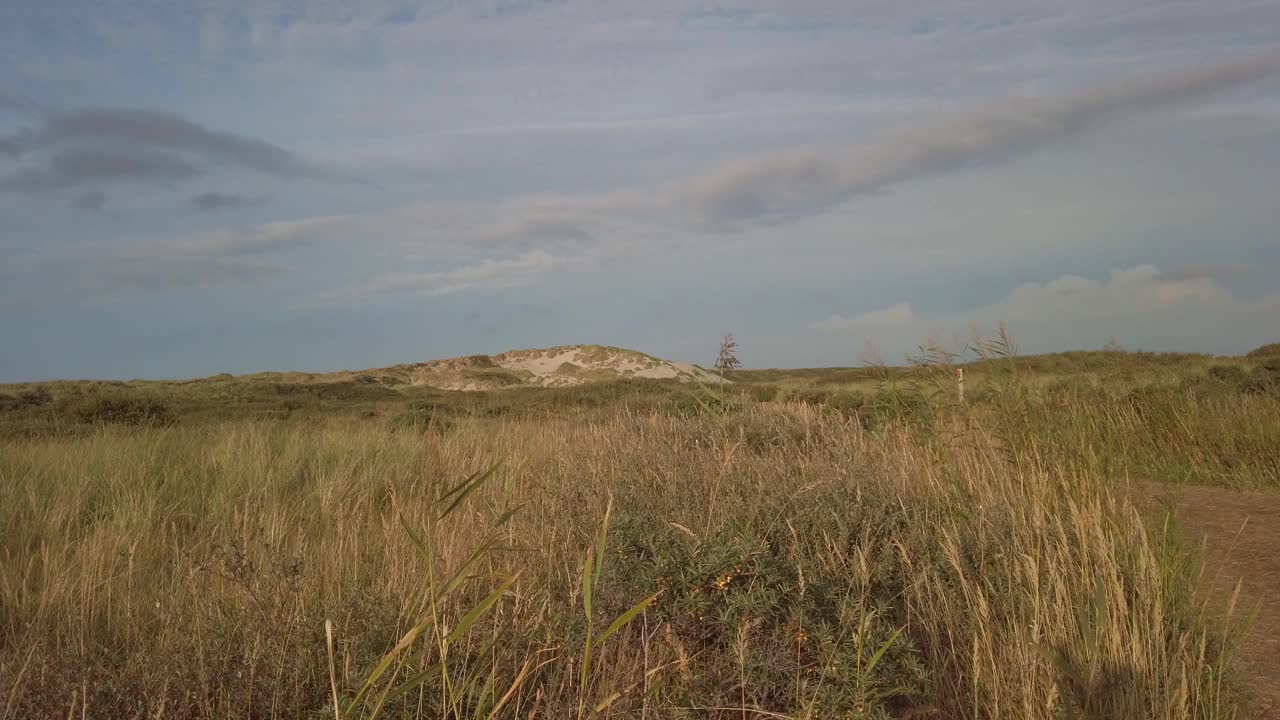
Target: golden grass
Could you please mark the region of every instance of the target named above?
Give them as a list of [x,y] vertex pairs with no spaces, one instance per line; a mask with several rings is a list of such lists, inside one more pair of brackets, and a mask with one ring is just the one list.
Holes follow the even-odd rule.
[[[713,717],[1226,718],[1234,714],[1225,669],[1233,636],[1197,600],[1198,568],[1173,528],[1141,516],[1102,465],[1037,449],[982,412],[967,424],[956,414],[927,434],[895,421],[869,431],[857,420],[811,404],[774,402],[688,416],[621,408],[577,417],[460,419],[445,432],[391,431],[384,422],[339,418],[100,430],[86,436],[2,441],[0,470],[0,719],[58,717],[364,717],[376,711],[369,698],[389,690],[378,712],[387,717]],[[503,461],[448,514],[440,511],[459,481]],[[390,659],[373,692],[355,701],[382,659]],[[415,625],[424,630],[389,656]]]

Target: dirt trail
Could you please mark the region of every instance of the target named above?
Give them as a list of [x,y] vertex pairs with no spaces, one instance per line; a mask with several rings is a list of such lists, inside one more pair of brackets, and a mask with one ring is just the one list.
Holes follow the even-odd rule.
[[1215,596],[1227,598],[1241,580],[1241,606],[1247,613],[1256,608],[1258,613],[1237,659],[1236,668],[1245,687],[1255,698],[1241,720],[1280,719],[1280,493],[1245,493],[1210,487],[1149,485],[1155,500],[1169,503],[1178,510],[1187,531],[1195,540],[1204,540],[1206,573]]

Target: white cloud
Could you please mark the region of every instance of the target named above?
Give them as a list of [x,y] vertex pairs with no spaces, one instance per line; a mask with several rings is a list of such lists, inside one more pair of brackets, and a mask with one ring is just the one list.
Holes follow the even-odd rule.
[[330,236],[343,229],[351,221],[347,216],[316,216],[289,221],[277,221],[256,226],[246,230],[225,229],[198,234],[175,243],[163,243],[153,242],[135,246],[125,253],[141,257],[162,255],[179,256],[233,256],[257,254],[286,249],[313,242],[317,239]]
[[917,318],[909,302],[898,302],[886,308],[860,314],[853,318],[847,318],[838,314],[834,314],[827,319],[816,322],[812,325],[813,329],[836,331],[842,331],[854,328],[861,330],[865,330],[877,328],[884,329],[890,329],[915,322]]
[[1005,298],[984,306],[952,311],[916,312],[905,301],[880,310],[847,316],[838,314],[812,324],[811,329],[843,336],[859,343],[869,341],[894,350],[907,350],[930,338],[959,349],[981,329],[991,329],[1001,322],[1007,323],[1024,350],[1035,351],[1099,347],[1111,336],[1132,349],[1201,349],[1207,351],[1244,342],[1258,344],[1280,338],[1280,293],[1254,298],[1238,296],[1207,277],[1170,277],[1150,264],[1111,271],[1104,282],[1069,274],[1043,283],[1027,283],[1014,288]]

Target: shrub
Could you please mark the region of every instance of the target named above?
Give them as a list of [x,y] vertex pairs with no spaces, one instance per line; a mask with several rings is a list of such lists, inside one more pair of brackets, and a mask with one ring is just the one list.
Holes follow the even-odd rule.
[[1241,367],[1234,365],[1214,365],[1209,368],[1207,372],[1208,377],[1219,382],[1228,384],[1234,386],[1238,386],[1247,379],[1248,373]]
[[61,413],[70,416],[83,423],[90,424],[109,424],[133,426],[160,426],[173,424],[175,418],[169,405],[163,401],[155,398],[141,398],[118,395],[106,395],[74,401]]
[[933,423],[933,409],[925,392],[915,388],[888,388],[875,392],[858,410],[859,421],[865,429],[873,430],[894,422],[903,422],[918,430],[929,429]]
[[53,395],[46,387],[40,386],[35,388],[23,391],[15,395],[6,393],[0,395],[0,410],[14,410],[45,406],[53,401]]
[[305,396],[321,400],[350,401],[392,399],[401,397],[397,391],[377,383],[376,378],[371,382],[366,379],[362,380],[335,382],[275,383],[271,385],[275,395],[289,397]]
[[[872,596],[864,575],[797,544],[785,525],[729,528],[705,538],[694,538],[648,514],[624,516],[618,523],[609,583],[624,598],[658,592],[652,620],[668,627],[668,642],[697,657],[721,659],[700,662],[700,673],[675,681],[666,691],[674,704],[755,705],[809,709],[806,716],[887,718],[899,704],[906,704],[926,687],[923,656],[901,629],[905,624],[899,608]],[[815,513],[836,503],[864,523],[884,523],[888,504],[874,503],[853,507],[835,497],[815,498],[805,508]],[[842,551],[877,553],[873,547],[858,547],[856,542]],[[903,578],[880,578],[886,588]],[[795,522],[802,523],[807,513],[795,512]],[[876,567],[891,572],[900,568]]]
[[45,387],[40,386],[19,394],[18,399],[19,403],[24,406],[43,406],[52,402],[54,398],[52,392]]
[[449,409],[427,403],[413,405],[408,411],[392,417],[390,424],[391,430],[423,432],[432,429],[438,432],[447,432],[456,426],[456,420]]
[[1242,391],[1252,394],[1265,395],[1280,395],[1280,357],[1266,359],[1257,367],[1253,371],[1241,385]]
[[1247,353],[1246,357],[1251,358],[1280,358],[1280,342],[1276,342],[1263,345]]
[[777,399],[779,392],[778,386],[772,385],[742,385],[734,388],[735,392],[745,396],[755,402],[769,402]]

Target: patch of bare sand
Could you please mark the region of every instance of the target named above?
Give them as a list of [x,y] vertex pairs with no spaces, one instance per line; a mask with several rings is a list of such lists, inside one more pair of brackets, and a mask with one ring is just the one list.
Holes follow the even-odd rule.
[[1145,496],[1140,504],[1170,507],[1175,510],[1193,540],[1204,542],[1206,579],[1213,597],[1223,599],[1221,611],[1239,583],[1241,588],[1239,613],[1257,613],[1236,659],[1235,671],[1250,697],[1243,718],[1251,720],[1280,719],[1280,492],[1239,492],[1222,488],[1151,483],[1134,484]]
[[655,379],[685,379],[708,383],[726,382],[715,374],[689,363],[679,363],[652,358],[636,352],[602,348],[598,346],[566,346],[541,350],[512,351],[493,357],[494,362],[504,369],[531,372],[537,384],[554,385],[566,385],[579,384],[587,380],[569,373],[562,372],[560,368],[570,365],[582,370],[609,371],[620,377],[631,377]]

